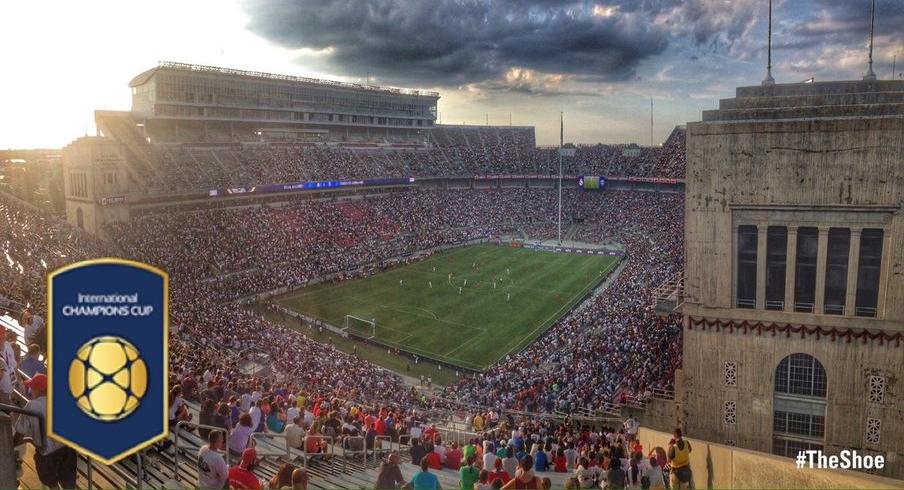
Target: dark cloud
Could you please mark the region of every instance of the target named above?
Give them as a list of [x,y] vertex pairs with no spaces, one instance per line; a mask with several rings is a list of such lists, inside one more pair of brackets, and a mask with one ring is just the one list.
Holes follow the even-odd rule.
[[[308,48],[298,61],[307,68],[349,77],[375,76],[379,83],[416,86],[469,87],[480,91],[536,95],[598,95],[616,84],[645,83],[668,64],[681,63],[689,66],[681,78],[690,88],[710,80],[736,79],[740,73],[759,73],[759,61],[765,57],[767,1],[763,0],[609,0],[587,1],[534,0],[245,0],[250,31],[286,48]],[[775,0],[773,38],[777,66],[790,71],[789,76],[858,77],[859,63],[832,66],[836,54],[865,46],[869,22],[869,0]],[[877,59],[904,43],[904,0],[877,0]]]
[[[244,7],[250,18],[249,29],[283,47],[328,50],[318,57],[308,57],[307,62],[321,61],[322,67],[349,76],[375,75],[382,80],[410,84],[451,86],[500,79],[510,68],[524,68],[546,73],[570,75],[590,75],[609,81],[627,80],[636,76],[635,70],[641,61],[664,51],[668,47],[669,28],[651,22],[652,17],[671,7],[672,2],[623,0],[597,7],[594,3],[541,0],[334,0],[249,0]],[[614,15],[608,15],[604,8],[613,8]]]

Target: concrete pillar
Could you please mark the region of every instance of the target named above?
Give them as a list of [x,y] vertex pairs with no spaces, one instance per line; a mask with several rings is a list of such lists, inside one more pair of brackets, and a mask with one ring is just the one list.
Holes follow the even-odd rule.
[[888,272],[891,267],[891,263],[893,258],[892,249],[891,236],[890,229],[886,228],[883,234],[883,246],[881,256],[880,272],[877,303],[876,314],[876,319],[881,319],[885,318],[885,309],[889,278]]
[[784,311],[789,312],[794,312],[794,296],[796,273],[797,226],[788,226],[786,266],[785,298]]
[[731,242],[732,240],[731,253],[731,261],[732,267],[731,282],[731,295],[728,302],[727,307],[737,307],[737,288],[738,266],[738,255],[739,239],[738,241],[739,225],[733,222],[732,227]]
[[824,302],[825,281],[827,252],[828,227],[820,226],[818,230],[818,245],[816,271],[815,296],[814,303],[814,313],[819,314],[823,314]]
[[861,233],[862,229],[855,229],[851,228],[851,233],[848,268],[847,273],[846,294],[844,315],[855,315],[855,304],[857,284],[857,275],[859,264],[859,254]]
[[767,234],[768,226],[766,223],[758,223],[757,234],[757,262],[755,308],[761,310],[765,309],[766,273]]

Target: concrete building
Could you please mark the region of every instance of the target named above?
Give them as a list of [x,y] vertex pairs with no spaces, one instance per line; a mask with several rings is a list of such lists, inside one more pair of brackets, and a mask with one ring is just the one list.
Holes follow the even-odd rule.
[[93,234],[102,234],[102,228],[105,223],[129,220],[129,211],[125,196],[130,189],[120,145],[111,139],[100,137],[83,137],[77,139],[64,149],[63,170],[66,221]]
[[734,98],[720,101],[718,110],[704,111],[702,121],[687,126],[686,229],[683,365],[680,400],[680,416],[688,434],[709,441],[788,456],[812,447],[834,454],[845,448],[885,457],[889,464],[877,474],[904,479],[904,330],[904,81],[854,81],[741,87]]

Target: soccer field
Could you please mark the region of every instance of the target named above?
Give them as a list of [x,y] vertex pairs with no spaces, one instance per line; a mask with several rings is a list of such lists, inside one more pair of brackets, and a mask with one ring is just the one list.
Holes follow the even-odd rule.
[[346,315],[376,320],[375,341],[440,361],[471,369],[483,369],[510,352],[521,349],[542,333],[604,279],[618,265],[617,257],[546,252],[486,244],[456,248],[435,254],[427,259],[361,279],[316,285],[283,296],[278,301],[283,306],[341,327]]

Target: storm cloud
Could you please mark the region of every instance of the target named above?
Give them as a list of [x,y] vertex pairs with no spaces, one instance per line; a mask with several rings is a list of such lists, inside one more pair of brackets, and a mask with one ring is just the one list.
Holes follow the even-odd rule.
[[[282,47],[297,50],[297,62],[310,70],[353,78],[374,77],[378,83],[427,87],[464,87],[475,93],[510,92],[514,94],[593,96],[614,86],[655,80],[655,74],[674,66],[695,79],[726,80],[737,74],[759,72],[756,61],[765,57],[766,0],[623,0],[577,1],[543,0],[247,0],[242,3],[250,31]],[[791,76],[845,77],[858,76],[857,52],[865,46],[869,20],[869,0],[776,0],[773,42],[779,70],[787,70]],[[877,0],[877,60],[889,61],[897,45],[901,45],[904,20],[904,0]]]
[[352,76],[374,75],[382,80],[436,86],[451,86],[502,79],[512,69],[526,69],[548,74],[589,76],[606,81],[628,80],[636,76],[636,68],[640,62],[668,49],[670,28],[666,23],[653,22],[653,18],[673,7],[672,2],[643,2],[627,1],[607,5],[543,0],[458,0],[335,0],[250,0],[243,5],[250,17],[249,30],[284,47],[312,50],[305,63],[321,63],[320,68]]

